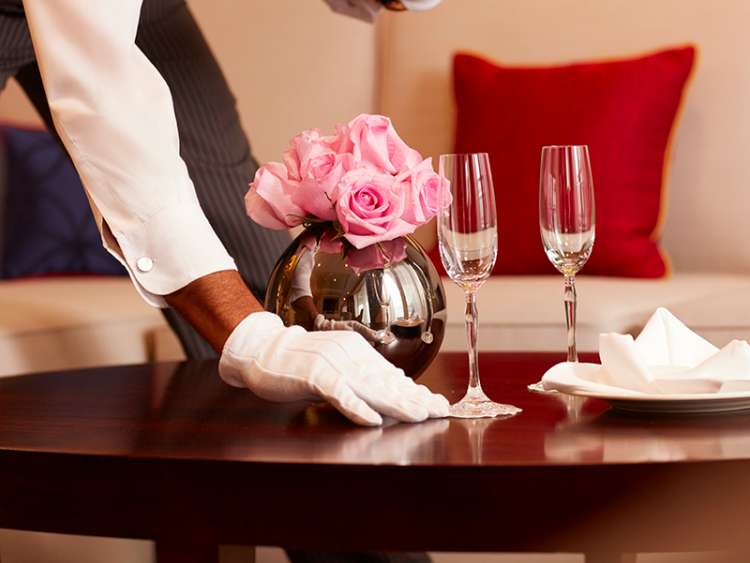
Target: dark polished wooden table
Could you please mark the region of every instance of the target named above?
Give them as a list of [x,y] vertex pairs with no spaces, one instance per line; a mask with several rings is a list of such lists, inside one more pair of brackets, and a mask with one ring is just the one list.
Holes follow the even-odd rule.
[[[42,374],[0,379],[0,527],[65,533],[156,539],[158,546],[185,546],[190,553],[218,544],[279,545],[302,548],[481,551],[637,552],[745,548],[750,544],[750,415],[671,418],[619,416],[598,400],[572,406],[560,398],[529,393],[525,388],[561,357],[548,354],[486,354],[479,356],[484,385],[491,397],[523,407],[523,414],[506,420],[436,420],[414,425],[394,424],[374,429],[355,427],[328,407],[304,404],[270,404],[220,382],[213,362],[146,365]],[[455,400],[467,384],[465,354],[442,354],[419,381]]]

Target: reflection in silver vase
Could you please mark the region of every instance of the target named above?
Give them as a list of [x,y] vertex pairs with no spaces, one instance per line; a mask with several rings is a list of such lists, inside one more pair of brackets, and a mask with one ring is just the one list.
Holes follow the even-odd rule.
[[265,300],[266,309],[279,315],[287,326],[298,324],[310,330],[331,329],[345,329],[358,331],[387,359],[415,378],[426,368],[438,352],[443,338],[446,314],[445,295],[441,280],[429,258],[416,241],[407,236],[359,250],[346,246],[327,231],[306,231],[296,239],[278,261],[270,279]]

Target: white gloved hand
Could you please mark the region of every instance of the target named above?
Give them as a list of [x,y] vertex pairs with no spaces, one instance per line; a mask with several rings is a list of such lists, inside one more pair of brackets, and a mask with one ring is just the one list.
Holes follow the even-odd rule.
[[263,399],[280,402],[325,399],[347,417],[358,424],[375,426],[382,423],[382,415],[390,416],[402,421],[415,422],[447,416],[449,403],[442,395],[432,393],[424,386],[415,383],[372,348],[363,337],[353,331],[308,332],[300,326],[285,327],[278,316],[267,312],[250,314],[235,328],[225,344],[219,364],[219,372],[224,381],[238,387],[246,387]]
[[355,320],[339,321],[325,318],[322,314],[318,314],[314,321],[314,329],[319,331],[346,330],[357,332],[370,342],[379,342],[380,339],[377,331],[374,330]]
[[314,329],[318,331],[347,330],[353,330],[352,325],[352,321],[341,321],[330,319],[326,319],[323,314],[318,314],[314,321]]

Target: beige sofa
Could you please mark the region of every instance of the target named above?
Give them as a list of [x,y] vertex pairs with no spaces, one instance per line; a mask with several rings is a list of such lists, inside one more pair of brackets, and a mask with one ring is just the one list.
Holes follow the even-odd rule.
[[[530,0],[447,0],[429,13],[384,14],[374,32],[366,24],[329,14],[323,4],[280,2],[272,9],[266,6],[266,24],[293,29],[286,40],[302,45],[317,40],[327,60],[288,46],[289,75],[274,74],[272,83],[249,83],[234,53],[241,47],[264,69],[269,69],[267,58],[284,56],[270,51],[260,25],[247,17],[254,34],[222,33],[236,13],[229,5],[215,11],[208,2],[192,3],[235,86],[248,130],[261,132],[260,159],[278,158],[286,139],[298,129],[344,120],[357,111],[378,111],[391,116],[402,136],[428,156],[450,151],[453,125],[449,59],[456,49],[471,50],[508,63],[537,64],[620,56],[688,42],[696,44],[700,54],[674,138],[669,171],[663,240],[675,272],[663,281],[585,277],[579,279],[579,348],[594,351],[600,331],[637,331],[657,305],[666,306],[719,346],[734,337],[750,338],[750,246],[743,243],[748,236],[745,155],[750,126],[743,106],[750,95],[750,70],[740,56],[746,7],[741,0],[726,1],[719,13],[700,0],[593,2]],[[126,281],[95,278],[0,283],[0,375],[46,369],[176,358],[180,349],[158,313],[141,303]],[[561,350],[564,344],[561,280],[555,277],[494,277],[480,293],[480,347],[485,350]],[[453,284],[445,283],[450,310],[444,350],[464,349],[462,296]],[[277,88],[286,91],[295,113],[278,118],[257,108],[275,107]],[[294,9],[315,26],[284,19]],[[339,117],[326,102],[326,91],[341,105]],[[294,88],[299,78],[312,85],[304,93]],[[338,69],[327,59],[335,53],[343,62]],[[347,70],[359,60],[356,71]]]
[[[657,305],[665,306],[719,346],[736,337],[750,339],[750,247],[744,242],[750,235],[746,184],[750,175],[744,165],[750,130],[745,103],[750,93],[750,68],[738,53],[750,45],[742,29],[748,7],[740,1],[723,2],[720,12],[700,0],[578,2],[571,0],[446,1],[429,13],[384,17],[378,32],[379,64],[378,98],[380,111],[392,117],[402,135],[424,153],[433,155],[451,151],[454,113],[451,96],[450,55],[457,50],[468,50],[505,63],[531,65],[623,56],[690,42],[698,46],[697,65],[675,133],[668,172],[663,244],[672,262],[673,274],[662,281],[585,277],[585,267],[579,281],[579,349],[595,350],[600,331],[637,332]],[[542,277],[493,278],[480,292],[480,348],[487,350],[563,350],[562,279]],[[448,282],[449,321],[444,349],[464,348],[461,293]]]
[[[669,279],[653,281],[580,276],[579,287],[579,348],[594,351],[599,331],[637,331],[656,306],[663,304],[718,345],[734,337],[750,338],[750,228],[747,219],[745,154],[750,142],[750,124],[745,107],[750,95],[750,70],[744,57],[750,38],[745,32],[748,12],[745,0],[725,0],[719,9],[704,0],[645,0],[590,2],[575,0],[448,0],[428,13],[385,15],[374,30],[365,24],[330,15],[321,2],[288,1],[235,3],[231,0],[193,0],[192,4],[234,87],[246,127],[257,140],[255,150],[261,160],[278,158],[287,139],[301,128],[330,125],[365,110],[390,114],[402,136],[428,156],[450,151],[453,115],[449,75],[450,53],[465,48],[510,63],[546,63],[620,56],[688,42],[697,44],[701,53],[673,145],[663,240],[675,270]],[[0,283],[0,375],[84,366],[138,362],[179,357],[179,348],[159,314],[141,301],[126,279],[70,278]],[[480,347],[485,350],[563,350],[562,280],[555,277],[493,278],[480,293]],[[446,282],[450,308],[444,350],[464,350],[462,298],[455,286]],[[40,541],[29,541],[11,557],[14,534],[0,535],[2,561],[45,560],[44,553],[23,559]],[[14,91],[0,98],[0,117],[35,119]],[[150,548],[137,548],[117,561],[141,561],[150,557]],[[104,560],[100,553],[87,558],[80,542],[71,561]],[[52,561],[61,560],[60,546],[45,536]],[[262,69],[263,80],[247,68]]]
[[[127,277],[64,277],[0,282],[0,376],[73,368],[150,361],[156,354],[157,336],[165,326],[159,311],[144,305]],[[167,358],[166,345],[161,354]]]

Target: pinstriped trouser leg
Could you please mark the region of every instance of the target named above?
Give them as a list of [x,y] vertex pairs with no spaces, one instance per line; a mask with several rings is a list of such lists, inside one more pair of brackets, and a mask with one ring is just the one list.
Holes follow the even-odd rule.
[[[254,294],[262,301],[266,283],[276,260],[291,241],[288,233],[268,230],[258,226],[248,219],[244,211],[244,194],[257,168],[240,123],[234,98],[218,65],[186,5],[181,2],[167,2],[168,10],[163,5],[146,3],[136,42],[160,72],[171,88],[180,136],[181,154],[187,165],[203,209],[217,234],[237,263],[240,273]],[[173,310],[165,310],[165,316],[179,337],[188,356],[195,358],[214,357],[215,353],[201,337]],[[156,6],[162,13],[148,13],[150,5]]]

